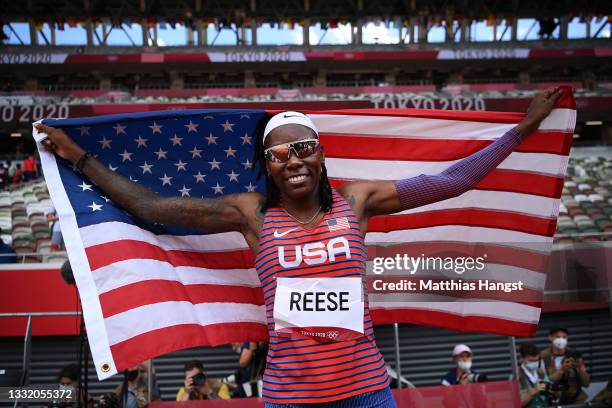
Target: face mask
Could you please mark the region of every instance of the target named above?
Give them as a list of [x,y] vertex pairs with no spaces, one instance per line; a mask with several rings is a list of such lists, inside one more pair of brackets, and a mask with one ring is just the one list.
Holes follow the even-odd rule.
[[553,342],[554,347],[558,348],[559,349],[565,349],[567,345],[567,338],[559,337],[558,337],[554,339]]
[[75,390],[75,389],[74,385],[68,385],[60,384],[59,388],[61,388],[59,389],[68,392],[66,393],[74,394]]
[[136,379],[138,376],[139,372],[138,370],[134,370],[132,371],[128,370],[127,373],[127,379],[128,381],[132,381]]
[[524,365],[526,369],[533,372],[534,371],[538,369],[539,365],[539,361],[531,361],[529,362],[525,362]]
[[472,365],[472,361],[470,360],[466,361],[459,361],[457,364],[460,369],[465,372],[469,371]]

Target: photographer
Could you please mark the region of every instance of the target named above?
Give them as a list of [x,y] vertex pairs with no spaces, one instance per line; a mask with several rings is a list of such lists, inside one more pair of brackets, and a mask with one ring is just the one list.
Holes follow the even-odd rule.
[[590,377],[586,369],[581,353],[571,348],[567,347],[568,339],[568,330],[564,328],[554,328],[549,333],[549,339],[551,342],[551,346],[542,351],[540,355],[546,366],[551,381],[558,385],[561,391],[561,403],[565,404],[585,402],[587,398],[587,394],[583,391],[583,387],[587,387],[590,383]]
[[522,363],[519,369],[518,378],[521,396],[521,406],[532,408],[547,407],[551,404],[552,394],[551,384],[543,364],[540,358],[538,349],[536,345],[531,343],[520,345],[520,352]]
[[[127,388],[126,403],[124,408],[141,408],[147,406],[150,402],[148,399],[147,374],[147,367],[144,362],[142,364],[132,367],[126,372]],[[113,392],[119,401],[123,401],[123,384],[120,384]],[[151,396],[152,400],[156,400],[160,399],[159,392],[154,381],[153,380],[152,394]],[[111,406],[108,401],[101,401],[101,403]],[[103,400],[107,400],[106,396],[104,396]]]
[[230,399],[230,394],[228,386],[219,380],[211,379],[207,378],[203,365],[199,360],[193,360],[186,363],[184,367],[184,386],[179,389],[175,401],[199,400],[226,399]]
[[487,381],[486,375],[479,374],[473,371],[472,370],[472,351],[467,345],[459,344],[454,347],[452,355],[453,361],[457,367],[451,369],[443,378],[441,382],[442,384],[447,386],[459,384],[464,384]]

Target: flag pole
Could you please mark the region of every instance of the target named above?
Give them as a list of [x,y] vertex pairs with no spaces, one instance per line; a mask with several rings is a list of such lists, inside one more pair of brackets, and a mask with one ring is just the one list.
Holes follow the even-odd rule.
[[515,337],[511,336],[508,338],[509,342],[510,354],[512,367],[512,371],[515,379],[518,379],[518,367],[517,358]]
[[400,350],[399,345],[399,330],[398,323],[394,323],[394,332],[395,354],[395,361],[397,377],[397,384],[398,389],[402,388],[401,380],[402,376],[401,369]]

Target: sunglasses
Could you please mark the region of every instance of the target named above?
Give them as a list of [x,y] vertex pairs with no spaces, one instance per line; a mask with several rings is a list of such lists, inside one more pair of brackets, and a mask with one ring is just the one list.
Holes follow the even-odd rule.
[[319,139],[304,139],[306,140],[301,140],[284,144],[277,145],[269,148],[264,151],[264,155],[267,160],[272,162],[281,163],[288,162],[291,150],[298,159],[303,159],[312,155],[317,149],[319,145]]

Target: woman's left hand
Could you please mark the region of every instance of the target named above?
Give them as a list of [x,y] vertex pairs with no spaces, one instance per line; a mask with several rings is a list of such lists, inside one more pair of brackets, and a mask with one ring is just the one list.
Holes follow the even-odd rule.
[[550,88],[538,93],[531,102],[526,115],[522,122],[519,125],[522,135],[526,136],[536,131],[543,120],[549,115],[558,99],[560,98],[563,92],[560,88]]

